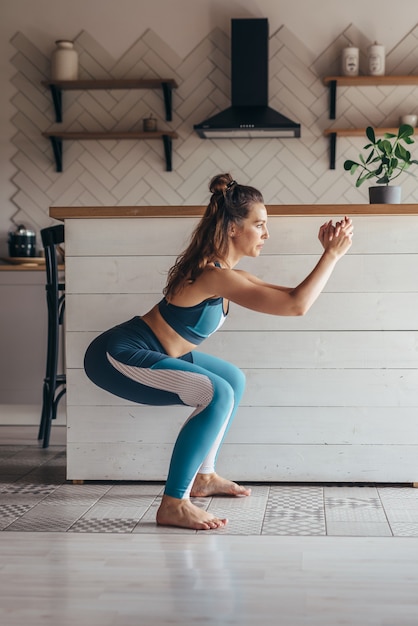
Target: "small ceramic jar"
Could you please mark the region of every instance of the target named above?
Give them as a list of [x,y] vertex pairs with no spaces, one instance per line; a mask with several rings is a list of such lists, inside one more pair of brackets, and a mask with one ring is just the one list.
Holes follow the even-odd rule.
[[385,50],[384,46],[379,44],[376,42],[368,47],[368,65],[369,75],[376,76],[385,75]]
[[342,50],[341,65],[342,76],[357,76],[359,73],[359,49],[352,46],[348,46]]

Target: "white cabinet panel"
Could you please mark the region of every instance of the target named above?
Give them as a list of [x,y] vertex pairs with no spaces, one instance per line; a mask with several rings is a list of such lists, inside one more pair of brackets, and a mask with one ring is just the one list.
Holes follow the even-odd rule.
[[[142,257],[138,256],[116,256],[110,257],[75,257],[68,259],[66,271],[67,281],[69,283],[68,294],[105,294],[109,293],[124,294],[155,293],[159,297],[166,282],[168,271],[175,261],[175,257],[165,256]],[[396,263],[390,255],[347,255],[343,262],[339,263],[323,292],[348,293],[387,293],[418,292],[418,255],[404,254],[396,256]],[[290,287],[298,285],[314,267],[319,259],[319,253],[315,255],[265,255],[257,259],[245,259],[237,267],[254,274],[266,282]]]
[[[247,375],[247,389],[220,456],[218,470],[234,478],[246,480],[389,482],[417,481],[418,411],[418,216],[362,216],[354,217],[355,239],[348,255],[339,262],[324,291],[307,315],[298,318],[267,316],[232,305],[227,322],[219,332],[198,348],[236,363]],[[197,220],[192,218],[66,219],[66,343],[68,386],[68,478],[78,479],[164,480],[176,435],[190,412],[187,407],[145,407],[124,401],[94,386],[81,369],[85,349],[97,334],[136,315],[146,313],[160,298],[167,270],[185,246]],[[317,217],[278,217],[269,219],[270,238],[260,258],[243,260],[239,266],[269,282],[291,285],[301,281],[318,260],[321,250],[316,231],[325,218]]]
[[[349,369],[392,368],[416,368],[418,363],[418,331],[405,331],[401,333],[394,331],[356,331],[341,333],[337,331],[308,331],[301,333],[286,331],[235,331],[223,330],[211,336],[196,350],[206,352],[230,361],[239,367],[248,369],[267,368],[345,368]],[[67,333],[66,359],[68,368],[83,368],[83,360],[86,349],[91,342],[99,333],[89,331]]]
[[[228,318],[220,332],[237,330],[248,331],[281,331],[285,330],[298,332],[313,331],[339,331],[344,332],[366,330],[370,331],[379,330],[409,331],[418,329],[418,293],[385,293],[381,294],[371,293],[354,294],[340,293],[323,293],[304,317],[289,317],[265,315],[231,304]],[[143,293],[139,294],[69,294],[66,300],[67,322],[67,331],[103,331],[136,315],[142,315],[158,301],[160,295]]]

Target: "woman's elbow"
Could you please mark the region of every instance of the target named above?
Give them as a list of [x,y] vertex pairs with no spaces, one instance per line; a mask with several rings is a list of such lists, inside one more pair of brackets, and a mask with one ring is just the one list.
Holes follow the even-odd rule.
[[289,309],[288,315],[297,317],[305,315],[308,311],[310,307],[310,303],[304,301],[297,298],[292,298]]

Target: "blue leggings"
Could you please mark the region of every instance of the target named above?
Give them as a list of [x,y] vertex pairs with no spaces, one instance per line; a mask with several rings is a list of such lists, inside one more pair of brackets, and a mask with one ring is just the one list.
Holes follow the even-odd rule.
[[182,404],[196,408],[183,426],[176,441],[172,455],[164,494],[177,498],[188,498],[197,473],[214,473],[217,454],[244,392],[245,382],[244,374],[236,366],[213,356],[198,352],[190,352],[178,358],[169,357],[155,335],[139,316],[119,325],[102,334],[91,343],[86,352],[84,363],[86,373],[93,383],[113,394],[136,403],[156,406]]

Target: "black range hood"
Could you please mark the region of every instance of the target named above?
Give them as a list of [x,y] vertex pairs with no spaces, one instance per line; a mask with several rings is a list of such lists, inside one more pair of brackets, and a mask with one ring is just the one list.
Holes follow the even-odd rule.
[[300,124],[294,122],[268,106],[268,19],[231,19],[231,107],[194,126],[195,130],[201,138],[272,138],[300,137]]

